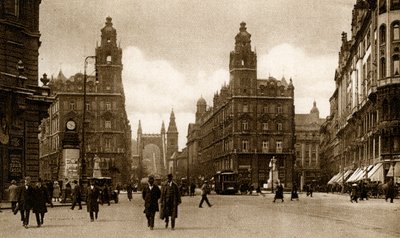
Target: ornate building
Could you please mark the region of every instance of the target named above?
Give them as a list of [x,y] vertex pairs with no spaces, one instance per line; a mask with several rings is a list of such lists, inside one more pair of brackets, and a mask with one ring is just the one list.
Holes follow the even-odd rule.
[[151,174],[156,176],[158,178],[164,177],[167,173],[172,172],[169,165],[172,158],[174,154],[178,153],[178,133],[176,124],[175,119],[175,115],[173,111],[171,111],[169,124],[166,132],[164,122],[162,122],[161,130],[161,134],[143,134],[140,121],[137,132],[137,142],[139,159],[138,174],[139,179],[147,176]]
[[[65,124],[67,120],[72,119],[77,122],[82,142],[82,131],[84,108],[85,106],[85,146],[86,176],[91,177],[93,173],[94,157],[98,158],[102,176],[112,177],[116,183],[129,181],[130,175],[131,147],[131,130],[125,107],[125,97],[121,74],[123,68],[122,61],[122,50],[117,44],[116,31],[113,26],[111,17],[107,17],[105,25],[101,30],[101,43],[96,49],[96,76],[87,76],[86,88],[84,88],[84,74],[78,73],[68,79],[60,71],[59,75],[50,81],[51,94],[56,98],[49,110],[50,117],[43,121],[41,128],[41,171],[43,178],[55,180],[60,178],[60,167],[62,167],[61,153],[62,147],[61,142],[65,133]],[[84,89],[86,89],[86,101],[84,102]]]
[[[342,33],[342,44],[339,54],[339,61],[335,76],[336,89],[331,98],[331,113],[321,130],[323,136],[321,153],[327,180],[335,174],[349,170],[354,170],[358,167],[366,169],[365,176],[372,176],[372,180],[386,180],[391,174],[394,163],[400,154],[400,39],[400,2],[392,0],[371,0],[367,1],[357,0],[352,13],[351,33],[350,40],[347,33]],[[383,164],[383,169],[378,171],[379,175],[366,172],[379,163]]]
[[[25,176],[31,176],[33,181],[37,180],[39,176],[39,154],[38,127],[41,120],[47,116],[47,110],[51,102],[49,96],[49,91],[48,86],[38,87],[38,51],[40,46],[39,17],[39,12],[40,0],[25,1],[15,0],[4,0],[0,2],[0,195],[3,196],[3,192],[9,186],[12,179],[19,180]],[[42,82],[47,85],[48,79],[44,76]]]
[[201,97],[197,103],[196,120],[195,124],[189,125],[187,148],[189,159],[192,164],[190,170],[194,170],[192,165],[198,163],[203,165],[203,171],[197,171],[207,177],[214,175],[216,171],[226,169],[237,171],[242,182],[261,184],[267,183],[269,171],[269,164],[272,158],[276,157],[279,170],[279,178],[286,188],[291,186],[294,163],[294,89],[291,78],[288,84],[285,79],[279,80],[272,77],[265,79],[257,79],[257,55],[251,48],[251,36],[246,29],[246,25],[243,21],[240,25],[240,31],[235,38],[235,48],[230,54],[229,68],[230,72],[230,83],[222,87],[219,92],[214,95],[212,107],[208,108],[205,100]]
[[314,100],[313,106],[309,114],[295,114],[295,122],[296,142],[295,146],[296,154],[295,175],[294,179],[301,189],[302,189],[304,185],[315,182],[320,183],[321,172],[319,155],[320,133],[320,128],[325,120],[319,117],[319,111],[316,105],[316,103]]

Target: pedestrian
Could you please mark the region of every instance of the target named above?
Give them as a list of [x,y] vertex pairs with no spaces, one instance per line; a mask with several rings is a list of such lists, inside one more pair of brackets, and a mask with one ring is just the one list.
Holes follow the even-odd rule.
[[210,203],[207,196],[210,192],[210,188],[207,180],[205,180],[201,188],[201,196],[202,196],[199,206],[199,208],[202,208],[202,205],[204,201],[206,202],[209,207],[212,207],[212,203],[211,205]]
[[110,206],[110,190],[107,184],[105,184],[102,190],[102,204],[105,203],[109,204],[107,205]]
[[33,207],[34,203],[34,196],[35,196],[33,187],[31,185],[31,178],[27,176],[24,180],[24,184],[20,189],[18,201],[18,207],[21,213],[21,219],[25,228],[28,228],[29,224],[29,220],[30,212]]
[[310,184],[308,184],[307,187],[307,191],[306,195],[309,196],[309,194],[311,198],[313,194],[313,186]]
[[42,185],[42,181],[39,177],[39,180],[34,188],[34,196],[33,209],[33,213],[35,213],[37,224],[38,228],[39,227],[43,224],[44,220],[44,216],[47,211],[46,203],[49,203],[52,207],[52,203],[50,198],[46,187]]
[[99,189],[95,186],[95,181],[93,180],[90,181],[90,185],[87,189],[86,198],[87,209],[87,213],[88,211],[90,216],[90,221],[93,222],[95,217],[96,221],[98,217],[99,208],[99,204],[98,202],[100,191],[99,193]]
[[129,201],[133,200],[132,199],[132,196],[133,188],[130,182],[127,187],[127,196]]
[[55,202],[60,201],[61,188],[60,187],[58,181],[54,181],[53,192],[52,196],[53,196]]
[[281,183],[279,183],[276,188],[275,195],[273,202],[277,201],[275,200],[277,199],[281,199],[282,201],[283,202],[284,202],[283,191],[283,187]]
[[18,200],[18,187],[15,180],[13,180],[12,179],[11,184],[8,189],[9,193],[9,200],[11,203],[11,207],[13,212],[16,208],[16,207]]
[[173,231],[175,227],[175,219],[177,218],[178,214],[178,206],[181,202],[181,199],[178,186],[173,180],[173,178],[172,174],[168,174],[167,178],[167,182],[163,184],[161,191],[160,205],[161,205],[160,213],[160,217],[161,219],[165,219],[165,227],[168,228],[169,221],[169,217],[171,217],[171,227]]
[[72,191],[72,196],[73,200],[72,205],[70,209],[73,210],[74,210],[75,205],[78,204],[79,206],[79,210],[83,209],[82,208],[81,201],[81,188],[77,181],[75,179],[73,182],[75,186],[74,187]]
[[195,196],[195,190],[196,186],[194,182],[192,181],[190,185],[190,196]]
[[70,182],[67,182],[64,189],[63,198],[61,202],[64,203],[66,203],[69,198],[71,198],[72,188]]
[[291,196],[291,200],[292,202],[294,198],[295,199],[299,200],[297,185],[295,182],[292,187]]
[[148,184],[144,187],[142,194],[142,198],[143,198],[145,202],[144,206],[145,206],[144,212],[146,215],[148,226],[152,231],[154,227],[154,221],[155,215],[159,210],[158,201],[161,195],[161,192],[158,186],[159,185],[154,184],[154,178],[153,176],[149,176],[148,180]]
[[390,203],[393,203],[393,201],[396,195],[396,188],[394,183],[393,180],[389,180],[391,181],[386,185],[388,185],[385,196],[385,200],[386,202],[389,198],[390,199]]
[[358,186],[355,182],[354,184],[352,184],[350,195],[350,201],[353,203],[354,200],[357,204],[358,202]]

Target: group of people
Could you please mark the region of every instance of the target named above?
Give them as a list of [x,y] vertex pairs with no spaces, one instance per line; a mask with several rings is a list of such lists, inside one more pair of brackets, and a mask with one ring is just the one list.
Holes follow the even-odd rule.
[[[154,176],[149,176],[148,180],[148,184],[144,187],[142,193],[142,197],[144,201],[144,212],[146,216],[147,220],[148,227],[152,230],[154,229],[154,224],[155,216],[156,212],[160,212],[160,218],[164,220],[165,224],[165,228],[168,228],[170,223],[172,231],[175,229],[175,220],[178,216],[178,205],[182,203],[181,196],[179,187],[173,180],[173,175],[168,173],[167,177],[167,181],[161,185],[161,190],[154,182]],[[209,207],[213,206],[209,201],[207,196],[210,192],[210,187],[207,180],[205,180],[201,188],[202,191],[201,195],[202,197],[198,208],[202,208],[203,202],[206,202]]]
[[[364,182],[360,182],[358,183],[354,183],[351,185],[350,194],[350,200],[352,203],[355,202],[357,203],[359,199],[362,200],[368,200],[369,195],[369,191],[367,186]],[[397,187],[393,180],[391,180],[385,184],[382,184],[382,186],[380,186],[382,191],[381,192],[384,196],[386,201],[390,200],[392,204],[394,199],[397,195]],[[373,196],[375,194],[371,193],[372,197]],[[379,196],[374,196],[377,197]]]
[[12,210],[15,215],[19,212],[20,213],[22,225],[27,229],[29,225],[30,213],[32,210],[34,214],[35,213],[37,225],[39,228],[44,222],[44,217],[47,212],[47,208],[46,203],[53,205],[51,198],[45,185],[44,187],[40,179],[32,186],[30,177],[26,177],[23,182],[24,182],[22,186],[17,186],[15,180],[12,180],[9,189]]

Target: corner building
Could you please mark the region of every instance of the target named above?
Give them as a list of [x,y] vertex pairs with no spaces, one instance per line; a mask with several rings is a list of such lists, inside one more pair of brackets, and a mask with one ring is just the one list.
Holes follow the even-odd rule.
[[[371,0],[367,1],[357,0],[352,13],[351,32],[350,38],[344,31],[342,35],[342,45],[340,49],[338,66],[335,75],[336,88],[330,100],[331,104],[331,110],[330,115],[322,127],[321,155],[327,180],[335,174],[360,169],[364,171],[361,177],[375,181],[386,182],[393,174],[392,169],[400,154],[400,1],[394,0]],[[383,164],[382,169],[372,170],[377,164]],[[395,177],[400,175],[397,169],[400,164],[397,162]],[[344,182],[339,179],[340,183]]]
[[[21,0],[2,0],[0,3],[0,199],[8,199],[5,192],[13,179],[18,181],[25,176],[31,176],[33,181],[37,181],[39,177],[39,149],[38,130],[40,121],[48,115],[47,110],[52,101],[49,95],[49,88],[46,86],[40,87],[38,84],[38,59],[40,43],[39,16],[40,0],[23,1]],[[45,85],[48,81],[45,75],[42,80]]]
[[[270,160],[275,156],[280,180],[286,188],[291,186],[294,161],[294,88],[291,79],[288,84],[285,79],[279,80],[272,77],[265,79],[257,79],[257,55],[251,48],[251,36],[246,29],[246,23],[242,22],[240,26],[240,31],[235,38],[235,48],[230,54],[230,61],[229,65],[230,75],[229,84],[222,87],[219,92],[214,95],[212,107],[208,108],[205,100],[201,97],[197,103],[196,123],[189,125],[188,141],[189,161],[202,164],[205,168],[203,172],[203,176],[212,176],[216,171],[226,169],[237,171],[241,182],[246,183],[260,184],[261,186],[268,181]],[[198,148],[198,153],[192,152],[194,148]]]
[[96,76],[87,76],[86,89],[86,100],[84,104],[84,74],[78,73],[68,79],[60,72],[58,76],[50,81],[51,94],[55,99],[49,110],[49,117],[41,123],[40,144],[40,161],[41,175],[43,179],[61,180],[60,172],[63,166],[62,159],[62,143],[65,133],[65,123],[72,118],[77,124],[82,144],[83,111],[85,106],[85,142],[86,176],[92,177],[94,165],[94,157],[98,158],[102,176],[112,177],[115,184],[128,182],[130,178],[131,144],[131,129],[125,108],[125,96],[122,81],[122,50],[117,43],[117,34],[112,22],[112,17],[107,17],[105,25],[101,30],[101,43],[96,48]]

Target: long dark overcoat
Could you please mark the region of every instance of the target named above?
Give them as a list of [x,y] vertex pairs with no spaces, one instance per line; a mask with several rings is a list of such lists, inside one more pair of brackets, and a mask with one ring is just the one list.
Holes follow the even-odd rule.
[[29,185],[27,189],[24,184],[19,188],[20,192],[19,190],[18,208],[21,210],[30,210],[33,208],[35,196],[33,187]]
[[100,192],[99,191],[97,187],[94,187],[92,190],[90,186],[87,189],[87,195],[86,200],[87,208],[87,212],[98,212],[99,210],[99,205],[98,201]]
[[160,204],[160,219],[164,219],[166,216],[170,216],[176,218],[178,217],[178,206],[181,202],[181,199],[179,190],[178,185],[174,182],[173,181],[171,186],[173,190],[173,205],[171,211],[167,211],[166,200],[166,193],[167,191],[166,186],[169,186],[167,182],[162,185],[161,191]]
[[142,194],[142,198],[143,198],[145,202],[144,207],[145,205],[144,213],[148,214],[150,213],[159,211],[158,201],[161,195],[161,192],[158,186],[157,185],[153,185],[152,189],[147,185],[143,190]]
[[48,193],[47,188],[43,186],[39,187],[35,187],[34,190],[34,195],[33,212],[36,213],[46,213],[47,211],[46,203],[50,203],[50,201]]

